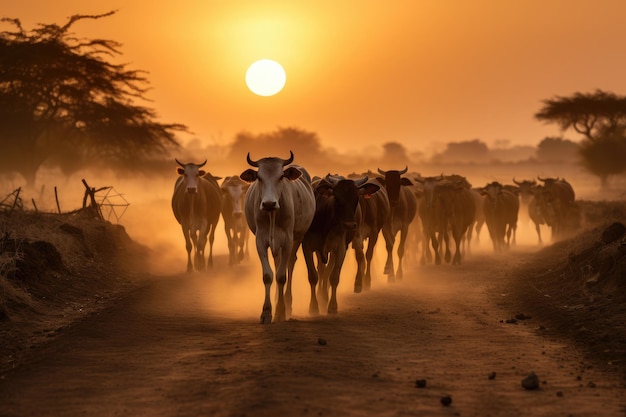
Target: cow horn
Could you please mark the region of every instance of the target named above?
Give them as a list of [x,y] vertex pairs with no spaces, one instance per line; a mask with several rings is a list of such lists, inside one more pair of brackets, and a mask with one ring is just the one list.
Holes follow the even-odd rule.
[[368,180],[369,179],[368,176],[364,176],[364,177],[358,180],[355,180],[354,183],[356,187],[359,187],[365,184]]
[[248,164],[254,167],[258,167],[259,166],[258,161],[255,161],[251,160],[249,151],[247,155],[247,160]]
[[517,181],[516,180],[514,176],[513,178],[513,182],[518,185],[522,185],[523,184]]
[[542,178],[538,176],[537,175],[537,179],[543,182],[547,181],[545,180],[547,179]]
[[338,183],[339,180],[340,179],[328,173],[322,180],[334,186],[335,185]]
[[408,170],[408,166],[405,165],[405,169],[401,171],[397,172],[401,175],[405,174]]
[[288,165],[292,163],[294,159],[294,155],[292,151],[290,149],[290,157],[286,160],[283,161],[283,166],[284,166]]
[[205,161],[202,163],[198,165],[198,167],[202,167],[206,164],[208,160],[206,158]]
[[185,165],[179,161],[178,160],[176,157],[175,160],[181,167],[185,167]]
[[378,172],[382,175],[385,176],[386,174],[387,173],[379,168],[377,168]]

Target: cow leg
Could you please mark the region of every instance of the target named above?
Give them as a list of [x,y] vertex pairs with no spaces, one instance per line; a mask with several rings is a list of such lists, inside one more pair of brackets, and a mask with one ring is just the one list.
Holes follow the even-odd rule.
[[461,263],[461,246],[463,239],[463,235],[459,233],[454,233],[453,238],[454,236],[455,244],[455,253],[452,262],[453,265],[460,265]]
[[321,258],[322,258],[318,252],[316,252],[317,264],[318,285],[317,288],[317,296],[322,303],[327,304],[328,300],[328,271],[329,266],[324,263]]
[[307,269],[309,283],[310,285],[310,296],[309,315],[319,315],[319,306],[318,301],[316,295],[316,289],[318,282],[318,275],[317,271],[313,257],[313,252],[311,249],[303,247],[303,252]]
[[394,271],[393,253],[393,249],[395,242],[395,236],[389,227],[383,227],[383,236],[385,240],[387,253],[387,257],[384,269],[384,274],[388,275],[388,282],[392,282],[395,280]]
[[450,248],[450,238],[448,233],[447,231],[443,233],[442,233],[444,244],[445,242],[445,252],[444,259],[446,263],[450,263],[452,256],[452,254]]
[[372,233],[373,235],[368,238],[368,246],[366,252],[366,262],[364,278],[364,289],[368,291],[371,287],[371,265],[375,247],[377,242],[379,233]]
[[[208,241],[209,245],[209,253],[207,261],[207,266],[210,268],[214,267],[213,266],[213,247],[215,236],[215,228],[216,224],[214,224],[210,226],[210,228]],[[204,246],[203,248],[203,253],[204,251]]]
[[365,264],[365,256],[363,250],[363,240],[359,237],[355,237],[352,242],[352,246],[354,250],[357,263],[357,267],[354,285],[354,292],[359,294],[362,290],[363,286],[363,279]]
[[396,278],[399,280],[403,280],[403,260],[405,248],[408,232],[408,224],[402,228],[400,235],[400,240],[399,245],[397,250],[398,260],[398,266],[396,274]]
[[293,246],[289,255],[287,267],[287,280],[285,294],[285,301],[286,315],[291,317],[292,311],[292,290],[293,272],[297,258],[297,251],[301,245],[301,241],[298,241],[293,244]]
[[261,317],[260,319],[262,324],[268,324],[272,322],[272,307],[270,295],[272,282],[273,282],[273,272],[269,264],[268,251],[268,247],[257,239],[256,245],[260,261],[262,266],[263,276],[262,276],[265,289],[265,294]]
[[441,264],[441,258],[439,248],[440,244],[436,233],[432,232],[429,240],[430,240],[434,253],[435,262],[436,266]]
[[331,294],[330,299],[328,305],[327,314],[335,314],[338,312],[337,295],[337,289],[340,279],[340,274],[343,263],[345,259],[346,251],[345,246],[341,245],[332,255],[331,261],[332,267],[329,278],[329,282],[331,287]]
[[[285,242],[283,247],[280,248],[280,252],[278,258],[278,263],[276,266],[276,279],[278,296],[275,313],[274,322],[278,322],[287,320],[286,319],[285,285],[287,281],[289,266],[295,264],[295,258],[292,260],[290,256],[293,250],[293,242]],[[289,302],[291,302],[291,294],[289,294]],[[297,251],[299,245],[294,247]]]
[[187,227],[183,226],[182,230],[185,238],[185,246],[187,254],[188,261],[187,264],[187,273],[191,273],[193,270],[193,264],[191,260],[191,252],[193,248],[193,247],[190,236],[190,231]]
[[543,243],[542,240],[540,226],[540,224],[536,223],[535,226],[536,232],[538,236],[538,244],[541,245]]

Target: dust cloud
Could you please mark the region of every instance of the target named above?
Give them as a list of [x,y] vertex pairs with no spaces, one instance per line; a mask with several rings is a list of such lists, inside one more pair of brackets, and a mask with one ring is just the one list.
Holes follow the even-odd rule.
[[[57,212],[57,197],[61,211],[66,212],[81,208],[85,189],[80,179],[84,178],[92,188],[111,186],[129,205],[116,207],[116,215],[107,219],[123,226],[132,239],[150,249],[151,256],[147,271],[154,279],[189,280],[185,295],[174,292],[163,296],[180,297],[180,303],[188,303],[191,296],[199,308],[226,317],[249,318],[255,320],[260,316],[264,294],[260,265],[254,245],[254,236],[250,235],[248,256],[240,265],[229,267],[226,238],[222,219],[218,222],[213,249],[214,267],[204,272],[185,273],[187,258],[182,230],[173,216],[170,201],[176,176],[176,164],[172,162],[172,171],[154,176],[120,177],[108,172],[82,172],[69,178],[63,177],[53,171],[42,171],[38,177],[39,189],[23,192],[24,206],[31,210],[31,199],[36,202],[38,211]],[[557,176],[567,179],[574,187],[577,199],[609,199],[613,197],[599,192],[598,179],[570,166],[501,165],[432,165],[409,168],[409,179],[412,172],[424,176],[455,173],[466,176],[473,186],[482,186],[494,180],[510,185],[514,176],[517,180],[532,179],[541,176]],[[294,273],[292,318],[308,316],[310,292],[303,255],[299,252]],[[339,312],[348,294],[352,294],[356,269],[354,251],[350,247],[342,270],[338,296]],[[531,250],[540,248],[534,227],[522,207],[516,237],[516,247]],[[387,278],[382,272],[387,253],[381,236],[376,249],[372,269],[372,290],[387,286]],[[465,249],[466,258],[476,254],[492,254],[494,250],[485,225],[479,236],[474,235],[470,247]],[[421,250],[420,242],[407,241],[404,263],[405,272],[420,266]],[[208,163],[206,169],[214,175],[224,177],[242,172],[245,167],[242,163],[227,167],[223,162],[216,171]],[[550,232],[544,225],[541,230],[544,244],[550,244]],[[12,181],[5,184],[4,195],[17,188]],[[331,166],[310,175],[323,175],[335,171]],[[623,181],[615,186],[616,191],[625,189]],[[397,243],[394,252],[394,261],[397,266]],[[275,283],[272,288],[272,301],[275,294]],[[375,171],[377,166],[363,168]],[[56,198],[53,187],[58,189]],[[452,268],[448,264],[441,268]],[[320,306],[322,312],[326,307]]]

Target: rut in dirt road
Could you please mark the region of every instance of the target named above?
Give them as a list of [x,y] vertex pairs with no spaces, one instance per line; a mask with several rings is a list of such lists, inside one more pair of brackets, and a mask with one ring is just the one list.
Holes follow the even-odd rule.
[[[33,353],[33,360],[0,379],[0,415],[5,416],[264,416],[364,416],[454,415],[469,416],[619,416],[626,410],[624,387],[616,376],[604,374],[584,361],[575,348],[546,340],[537,333],[531,320],[515,325],[504,322],[513,312],[499,309],[493,299],[506,296],[506,262],[499,265],[478,256],[463,265],[407,269],[404,281],[393,285],[377,282],[368,293],[350,294],[351,281],[342,276],[339,315],[310,317],[296,311],[294,319],[264,326],[258,323],[263,291],[260,275],[249,266],[213,276],[198,274],[157,279],[111,307],[65,330],[57,339]],[[539,376],[540,388],[529,392],[520,383],[532,370]],[[447,407],[440,402],[447,395],[453,401]],[[238,317],[229,313],[236,308],[243,309]],[[416,380],[423,380],[424,388],[416,387]],[[499,279],[497,289],[492,281]]]

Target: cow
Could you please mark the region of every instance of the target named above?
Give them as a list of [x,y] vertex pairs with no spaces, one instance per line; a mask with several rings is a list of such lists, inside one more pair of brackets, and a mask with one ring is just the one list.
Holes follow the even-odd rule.
[[530,206],[531,202],[534,197],[534,191],[538,183],[534,180],[525,180],[519,181],[513,176],[513,183],[517,186],[518,190],[518,194],[520,202],[520,221],[524,226],[532,219],[530,215]]
[[[337,287],[339,283],[341,271],[348,246],[355,238],[359,231],[360,212],[359,201],[360,196],[368,198],[380,189],[380,185],[369,183],[367,175],[357,181],[336,176],[328,175],[314,183],[314,189],[316,202],[314,218],[302,242],[302,249],[307,267],[309,283],[311,288],[311,295],[309,313],[315,315],[319,313],[318,301],[316,297],[316,287],[319,283],[322,288],[322,298],[328,301],[327,314],[336,314],[338,309],[337,300]],[[318,267],[317,269],[312,255],[317,254]],[[330,299],[328,295],[328,285],[330,285]],[[323,270],[321,280],[326,282],[320,282],[320,274]]]
[[[354,286],[354,293],[360,293],[363,289],[368,290],[371,288],[371,265],[374,252],[382,228],[390,213],[390,205],[386,189],[380,186],[380,184],[375,178],[369,177],[373,173],[369,172],[360,176],[357,174],[351,174],[347,177],[351,179],[357,179],[368,174],[368,178],[368,183],[379,186],[379,190],[375,193],[368,195],[363,193],[359,197],[359,210],[357,211],[358,221],[358,232],[354,236],[352,243],[357,264],[357,269]],[[367,248],[364,253],[364,242],[367,238]]]
[[443,175],[438,176],[424,177],[420,175],[413,178],[419,185],[416,189],[416,193],[420,195],[418,212],[422,222],[423,243],[420,263],[423,265],[433,260],[433,257],[430,251],[429,244],[431,244],[435,255],[434,258],[436,265],[441,264],[441,259],[439,251],[440,245],[439,239],[437,235],[437,227],[436,210],[434,196],[434,190],[438,183],[444,179]]
[[[436,265],[441,265],[442,259],[440,252],[445,244],[445,261],[455,264],[461,264],[461,245],[466,243],[471,237],[470,231],[475,219],[476,209],[476,204],[470,190],[471,186],[464,176],[454,175],[442,175],[434,177],[423,177],[419,176],[414,178],[420,185],[421,200],[418,211],[422,222],[425,243],[422,251],[421,264],[432,261],[432,257],[428,244],[430,242],[434,251],[434,260]],[[450,249],[449,234],[455,241],[456,248],[454,258]]]
[[445,258],[446,262],[450,262],[450,251],[448,241],[448,233],[452,236],[455,241],[455,253],[452,259],[452,264],[457,265],[461,263],[461,246],[466,240],[468,229],[470,229],[475,221],[476,209],[476,205],[470,189],[471,185],[466,178],[460,175],[453,174],[446,176],[436,184],[433,197],[435,201],[437,224],[440,234],[443,238],[446,245],[446,251]]
[[564,179],[558,178],[546,178],[536,177],[544,183],[541,192],[541,211],[547,223],[552,228],[552,240],[563,238],[574,229],[579,226],[580,220],[580,211],[578,206],[575,201],[575,193],[571,184]]
[[278,294],[274,321],[285,321],[287,313],[291,314],[291,284],[296,258],[296,253],[313,219],[315,211],[315,198],[311,183],[311,178],[306,169],[297,165],[291,165],[295,156],[290,150],[290,156],[287,160],[276,157],[267,157],[254,161],[247,155],[247,164],[259,170],[247,169],[239,175],[242,180],[251,184],[246,195],[244,211],[249,228],[255,236],[257,252],[262,266],[263,281],[265,288],[265,295],[261,318],[261,324],[272,323],[272,306],[270,298],[270,290],[275,276],[269,261],[268,250],[271,250],[276,271],[277,293]]
[[519,203],[518,196],[504,187],[501,183],[494,181],[481,188],[481,194],[485,196],[483,208],[485,219],[495,252],[499,252],[511,246],[511,238],[514,233],[517,226],[519,207]]
[[[543,242],[541,234],[541,225],[547,224],[550,228],[554,220],[554,216],[550,214],[545,200],[544,185],[535,185],[532,189],[533,197],[530,199],[528,207],[528,214],[535,226],[535,228],[538,238],[538,243],[540,246]],[[548,220],[544,213],[548,214]]]
[[248,254],[249,229],[244,218],[243,209],[245,197],[249,184],[243,181],[237,176],[226,176],[221,185],[222,197],[223,195],[221,211],[229,250],[229,266],[239,264]]
[[[397,279],[403,279],[402,259],[404,255],[404,248],[408,233],[409,225],[413,220],[417,211],[417,198],[412,189],[413,183],[407,178],[401,176],[408,171],[408,166],[401,170],[392,170],[384,171],[378,168],[378,173],[383,177],[376,177],[380,184],[386,189],[390,205],[390,212],[383,226],[382,230],[386,245],[387,254],[387,258],[384,269],[384,273],[388,275],[388,282],[393,282]],[[396,236],[400,232],[400,239],[397,250],[398,260],[397,271],[394,272],[393,252]]]
[[[221,178],[209,176],[210,180],[203,177],[208,173],[201,169],[206,163],[206,159],[202,164],[182,163],[176,159],[175,160],[180,166],[176,169],[179,176],[176,181],[171,202],[172,209],[176,219],[181,226],[185,238],[187,255],[187,273],[194,270],[201,271],[205,270],[204,254],[208,235],[209,251],[207,263],[209,267],[213,267],[213,245],[216,226],[219,220],[221,209],[221,194],[216,180]],[[191,251],[195,248],[194,263],[191,259]]]

